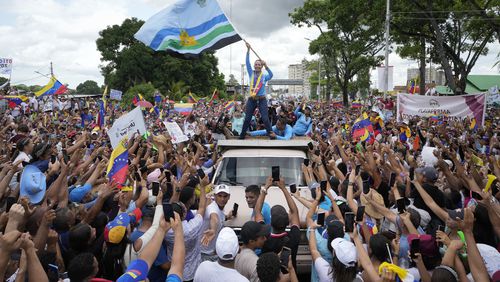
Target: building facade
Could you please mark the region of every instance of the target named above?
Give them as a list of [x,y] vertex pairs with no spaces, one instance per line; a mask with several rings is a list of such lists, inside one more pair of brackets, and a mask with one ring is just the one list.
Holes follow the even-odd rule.
[[[432,68],[426,68],[425,71],[425,83],[428,84],[433,82],[437,85],[444,85],[446,81],[445,78],[444,71],[431,67]],[[418,78],[420,74],[420,72],[419,68],[408,68],[407,71],[407,81]]]
[[288,79],[298,79],[303,80],[303,85],[288,85],[288,93],[292,95],[302,95],[310,98],[311,90],[311,85],[309,79],[313,71],[308,70],[306,65],[304,62],[299,64],[293,64],[288,66]]

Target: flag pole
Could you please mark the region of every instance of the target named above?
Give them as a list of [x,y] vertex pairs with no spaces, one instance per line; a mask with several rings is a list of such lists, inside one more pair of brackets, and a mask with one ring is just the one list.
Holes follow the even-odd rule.
[[250,48],[251,51],[256,55],[259,60],[262,60],[260,57],[252,47],[246,40],[242,38],[242,39],[245,43],[249,44]]

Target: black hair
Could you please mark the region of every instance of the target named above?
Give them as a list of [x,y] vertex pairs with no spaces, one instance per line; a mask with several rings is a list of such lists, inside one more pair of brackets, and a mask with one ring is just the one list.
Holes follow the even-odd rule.
[[480,243],[489,245],[496,248],[496,241],[495,236],[491,236],[494,232],[492,224],[489,218],[488,211],[486,207],[480,202],[476,207],[474,211],[474,218],[475,220],[473,226],[473,232],[476,243]]
[[17,131],[25,133],[28,133],[29,131],[29,129],[27,125],[26,124],[22,124],[18,126]]
[[338,164],[337,167],[342,173],[344,175],[348,174],[347,173],[347,167],[345,163],[342,162]]
[[348,267],[346,266],[341,262],[339,260],[335,255],[334,257],[331,265],[331,269],[330,273],[333,273],[332,277],[335,277],[335,281],[338,282],[349,282],[353,281],[356,276],[356,272],[357,270],[355,266],[353,267]]
[[391,244],[387,237],[380,233],[379,233],[372,236],[371,237],[369,242],[369,246],[371,251],[371,256],[376,258],[379,262],[384,262],[388,261],[389,257],[389,255],[387,251],[387,244]]
[[68,276],[72,282],[77,282],[84,281],[89,278],[94,272],[94,254],[86,252],[80,254],[73,258],[69,264],[67,271],[68,272]]
[[268,252],[261,255],[257,262],[256,269],[260,282],[276,282],[280,275],[280,259],[278,255],[272,252]]
[[410,208],[409,207],[408,211],[410,215],[410,220],[414,227],[417,228],[420,226],[421,218],[421,217],[418,211],[414,209]]
[[106,250],[103,255],[102,263],[103,269],[103,277],[110,280],[115,281],[124,273],[124,268],[121,262],[125,253],[127,247],[129,243],[129,241],[126,236],[118,244],[106,243]]
[[245,192],[246,193],[250,193],[254,194],[258,196],[260,195],[260,187],[257,185],[250,185],[246,187]]
[[[183,203],[186,207],[187,209],[191,208],[188,206],[188,202],[193,198],[195,190],[193,187],[191,187],[187,186],[189,187],[184,187],[181,191],[179,197],[179,201]],[[201,188],[199,189],[203,189],[205,188]]]
[[69,230],[69,244],[71,249],[77,252],[82,252],[86,250],[88,248],[90,239],[91,239],[92,233],[91,227],[87,224],[83,223],[79,223]]
[[63,207],[65,208],[60,208],[56,210],[56,216],[53,222],[53,228],[58,232],[65,232],[69,231],[70,228],[69,223],[69,217],[70,209],[67,207]]
[[458,281],[455,277],[449,270],[441,268],[436,268],[438,269],[434,269],[432,273],[431,282],[458,282]]

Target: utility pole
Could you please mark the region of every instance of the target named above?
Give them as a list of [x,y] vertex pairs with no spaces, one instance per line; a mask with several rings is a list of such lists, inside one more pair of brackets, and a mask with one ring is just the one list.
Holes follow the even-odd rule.
[[241,64],[241,93],[244,97],[246,96],[244,92],[244,84],[245,78],[244,80],[245,74],[245,64]]
[[387,0],[386,5],[386,17],[385,42],[386,46],[385,47],[385,71],[384,73],[385,75],[384,80],[385,78],[384,100],[387,99],[389,78],[389,42],[390,22],[390,0]]
[[[230,71],[230,76],[232,73],[232,43],[230,46],[230,67],[229,65]],[[232,0],[230,0],[230,19],[232,19]]]
[[321,54],[319,54],[318,63],[318,78],[317,93],[317,101],[320,102],[321,86]]
[[53,65],[51,61],[50,63],[50,69],[51,77],[53,77]]

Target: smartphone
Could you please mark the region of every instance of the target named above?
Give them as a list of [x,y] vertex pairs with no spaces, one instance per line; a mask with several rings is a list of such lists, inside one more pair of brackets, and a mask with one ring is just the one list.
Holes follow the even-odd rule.
[[297,188],[296,184],[290,184],[290,193],[294,194],[295,192],[296,194]]
[[365,206],[358,206],[357,212],[356,215],[356,222],[361,222],[363,221],[363,217],[365,212]]
[[361,166],[359,163],[357,166],[356,164],[355,170],[355,174],[358,175],[359,175],[361,167]]
[[201,168],[197,170],[197,172],[198,176],[202,179],[205,178],[205,174],[203,170],[203,168],[202,170]]
[[410,167],[409,172],[409,176],[411,181],[412,180],[414,179],[414,175],[415,169],[414,167]]
[[320,183],[320,187],[322,191],[326,191],[327,187],[327,181],[321,181]]
[[370,186],[368,178],[367,180],[363,180],[363,192],[364,194],[368,194],[370,191]]
[[153,196],[157,196],[159,192],[160,184],[161,183],[156,182],[152,182],[152,192]]
[[317,216],[317,224],[321,226],[324,226],[325,220],[325,213],[318,213]]
[[414,259],[416,258],[415,254],[418,253],[420,253],[420,239],[414,239],[411,241],[410,250],[410,256],[413,260]]
[[273,166],[272,169],[272,177],[273,181],[279,181],[280,175],[280,167],[278,166]]
[[389,183],[389,187],[392,188],[394,186],[396,178],[396,174],[395,173],[391,173],[390,176]]
[[280,255],[280,261],[281,271],[283,274],[287,274],[288,272],[288,265],[289,259],[291,252],[290,248],[286,247],[283,247],[283,248]]
[[310,151],[311,149],[311,152],[314,148],[314,146],[312,142],[309,142],[307,145]]
[[445,232],[445,226],[443,225],[439,225],[438,228],[439,231]]
[[345,215],[345,232],[350,233],[354,231],[354,224],[355,216],[353,212],[346,212]]
[[163,203],[163,205],[164,217],[166,221],[169,221],[170,218],[174,219],[175,218],[173,209],[172,204],[168,203]]
[[232,216],[235,217],[237,216],[237,214],[239,206],[237,203],[234,203],[232,212]]
[[50,281],[57,281],[59,278],[59,270],[57,265],[52,264],[48,264],[47,274]]
[[397,210],[398,208],[398,213],[401,214],[405,212],[406,211],[405,198],[401,198],[396,200]]
[[53,165],[56,161],[56,156],[55,155],[51,155],[51,162]]
[[170,182],[171,176],[171,174],[170,169],[169,171],[168,169],[164,171],[165,176],[168,182],[169,180]]
[[16,203],[16,198],[14,197],[7,197],[6,202],[7,200],[6,207],[6,212],[9,212],[13,204]]
[[310,190],[312,199],[316,199],[316,195],[317,197],[316,192],[316,188],[311,188]]
[[305,166],[309,166],[309,159],[304,159],[304,164]]

